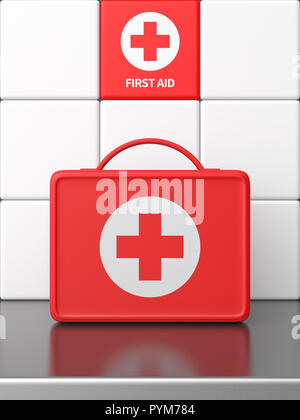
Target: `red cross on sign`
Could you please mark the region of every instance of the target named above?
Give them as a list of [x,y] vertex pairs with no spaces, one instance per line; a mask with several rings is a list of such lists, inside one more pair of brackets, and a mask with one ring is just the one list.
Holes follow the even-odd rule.
[[139,214],[139,236],[117,236],[117,258],[139,258],[139,280],[145,281],[148,280],[161,280],[161,258],[184,258],[184,236],[161,236],[161,214]]
[[157,22],[144,22],[144,35],[131,35],[131,48],[144,48],[144,61],[157,61],[157,48],[170,48],[170,35],[157,35]]

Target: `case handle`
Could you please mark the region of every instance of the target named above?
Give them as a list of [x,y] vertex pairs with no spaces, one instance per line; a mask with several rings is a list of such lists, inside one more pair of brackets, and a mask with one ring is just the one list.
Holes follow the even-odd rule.
[[112,159],[118,154],[124,150],[128,149],[135,146],[147,144],[156,144],[168,147],[176,150],[184,155],[195,165],[198,170],[203,170],[204,168],[196,157],[185,148],[173,142],[167,140],[150,138],[135,140],[127,142],[116,148],[105,157],[100,163],[97,168],[99,170],[103,170],[103,169],[111,159]]

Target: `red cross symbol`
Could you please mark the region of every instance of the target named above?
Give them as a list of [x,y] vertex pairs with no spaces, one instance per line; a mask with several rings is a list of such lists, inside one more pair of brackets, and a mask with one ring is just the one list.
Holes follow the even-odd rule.
[[144,48],[144,61],[157,61],[157,48],[170,48],[170,35],[157,35],[157,22],[144,22],[144,35],[131,35],[131,48]]
[[184,258],[184,252],[183,246],[184,242],[184,236],[161,236],[161,214],[139,214],[139,236],[117,236],[117,258],[139,258],[139,280],[161,280],[161,258]]

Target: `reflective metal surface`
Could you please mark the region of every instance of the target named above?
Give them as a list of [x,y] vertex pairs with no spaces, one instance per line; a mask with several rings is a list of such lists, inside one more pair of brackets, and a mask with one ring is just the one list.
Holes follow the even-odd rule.
[[[126,392],[130,389],[127,384],[140,380],[149,386],[154,383],[163,387],[167,380],[176,385],[186,385],[182,390],[188,390],[190,386],[204,387],[204,396],[213,384],[221,386],[222,394],[227,385],[250,384],[256,381],[266,387],[292,385],[300,397],[300,330],[296,316],[300,314],[300,302],[253,302],[251,316],[246,323],[237,325],[165,324],[124,324],[68,325],[58,324],[50,319],[48,302],[0,302],[0,388],[2,396],[13,384],[29,388],[33,385],[30,381],[38,378],[46,383],[56,383],[56,390],[65,382],[67,388],[77,381],[77,386],[88,387],[86,380],[92,387],[99,383],[103,388],[101,394],[113,385]],[[191,389],[188,396],[194,395]]]

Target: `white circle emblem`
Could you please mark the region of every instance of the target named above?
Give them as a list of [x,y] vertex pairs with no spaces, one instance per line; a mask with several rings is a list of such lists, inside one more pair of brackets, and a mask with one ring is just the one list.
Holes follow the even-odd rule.
[[142,297],[157,297],[169,294],[179,289],[188,281],[196,269],[200,255],[200,240],[197,228],[192,219],[182,207],[170,200],[158,197],[141,197],[127,202],[114,211],[108,219],[102,231],[100,239],[100,257],[107,274],[114,283],[128,293]]
[[175,58],[178,52],[180,44],[180,39],[178,31],[174,23],[167,17],[159,13],[151,12],[146,12],[137,15],[127,22],[122,32],[121,39],[121,47],[124,55],[129,62],[136,68],[146,71],[154,71],[159,70],[169,65]]

